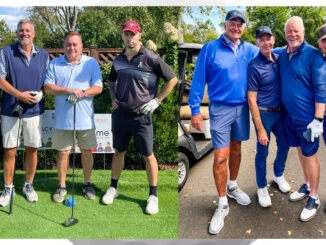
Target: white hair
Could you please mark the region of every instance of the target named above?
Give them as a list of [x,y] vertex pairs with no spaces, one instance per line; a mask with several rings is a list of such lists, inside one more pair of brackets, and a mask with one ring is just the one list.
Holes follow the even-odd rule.
[[302,29],[303,31],[304,29],[303,19],[301,17],[297,16],[292,16],[294,17],[289,18],[286,22],[284,26],[284,32],[286,32],[287,25],[291,22],[295,22],[300,25],[300,26]]
[[32,21],[28,19],[23,19],[19,21],[17,25],[17,31],[18,31],[21,25],[27,23],[32,25],[32,29],[34,30],[34,25]]

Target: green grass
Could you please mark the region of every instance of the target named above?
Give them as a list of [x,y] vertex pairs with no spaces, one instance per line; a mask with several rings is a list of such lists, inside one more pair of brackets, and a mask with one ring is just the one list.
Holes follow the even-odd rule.
[[[95,200],[86,200],[81,190],[83,179],[82,169],[75,172],[75,198],[77,203],[74,209],[74,217],[78,219],[79,223],[71,227],[65,227],[61,224],[71,216],[71,209],[60,203],[51,202],[51,197],[56,188],[58,181],[56,170],[38,170],[34,180],[34,185],[39,197],[39,201],[35,203],[28,203],[22,194],[22,186],[24,179],[24,171],[17,171],[15,179],[16,187],[16,195],[14,199],[13,214],[9,215],[9,205],[0,209],[0,227],[1,233],[0,238],[55,238],[76,239],[80,238],[91,239],[121,238],[130,239],[153,239],[157,238],[168,239],[176,239],[178,232],[178,200],[177,181],[178,175],[176,170],[159,171],[159,184],[158,188],[159,206],[160,212],[156,215],[150,216],[145,214],[146,203],[148,196],[148,183],[145,171],[124,170],[119,181],[119,196],[112,205],[102,205],[100,200],[109,186],[111,171],[107,170],[94,170],[92,174],[92,180],[97,196]],[[71,195],[72,177],[72,170],[68,170],[67,183],[68,193],[65,198]],[[0,171],[0,186],[3,187],[3,171]]]

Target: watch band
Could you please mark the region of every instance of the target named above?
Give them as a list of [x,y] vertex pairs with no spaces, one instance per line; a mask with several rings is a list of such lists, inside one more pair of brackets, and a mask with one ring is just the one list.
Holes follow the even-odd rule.
[[314,117],[314,119],[318,120],[319,122],[323,122],[323,118],[318,117]]
[[83,97],[86,97],[86,91],[84,90],[82,90],[83,94]]

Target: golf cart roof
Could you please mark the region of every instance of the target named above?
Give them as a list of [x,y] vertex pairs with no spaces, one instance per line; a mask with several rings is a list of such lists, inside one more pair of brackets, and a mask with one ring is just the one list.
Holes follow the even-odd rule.
[[195,43],[178,43],[179,50],[180,49],[196,49],[200,50],[203,46],[203,44]]

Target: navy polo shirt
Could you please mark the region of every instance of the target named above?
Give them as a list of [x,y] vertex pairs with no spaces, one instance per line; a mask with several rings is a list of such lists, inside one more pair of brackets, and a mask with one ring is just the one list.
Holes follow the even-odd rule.
[[247,87],[248,91],[253,91],[257,92],[257,104],[259,107],[272,108],[280,107],[281,103],[281,83],[280,76],[279,65],[278,61],[279,55],[275,53],[272,53],[273,58],[273,62],[268,60],[260,51],[259,54],[250,62],[248,66],[247,77]]

